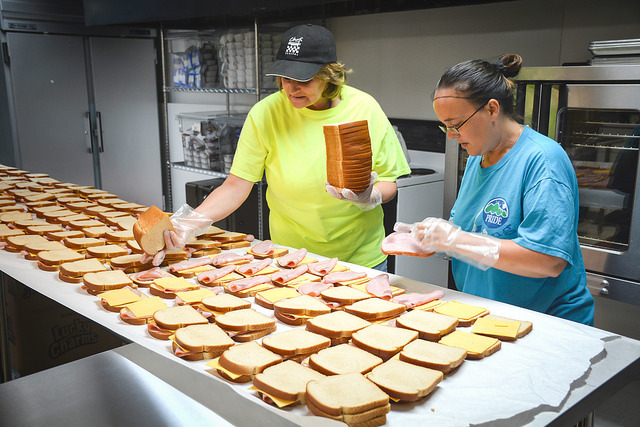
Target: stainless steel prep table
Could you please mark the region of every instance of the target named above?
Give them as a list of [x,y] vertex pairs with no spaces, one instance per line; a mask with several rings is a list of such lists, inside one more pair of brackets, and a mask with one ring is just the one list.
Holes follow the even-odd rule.
[[[180,391],[218,414],[233,424],[250,422],[307,425],[335,425],[334,421],[308,415],[305,408],[279,410],[264,403],[246,391],[247,385],[232,385],[212,374],[204,363],[184,361],[172,355],[168,342],[151,338],[144,327],[130,325],[121,321],[115,313],[108,312],[100,307],[98,298],[90,296],[78,286],[62,282],[52,273],[39,270],[34,262],[25,260],[19,255],[0,250],[0,270],[29,287],[86,317],[102,325],[135,344],[114,350]],[[592,328],[493,301],[471,296],[446,289],[446,298],[486,307],[496,314],[533,321],[535,334],[554,348],[555,331],[567,328],[602,345],[603,349],[590,361],[583,375],[568,383],[551,384],[569,390],[557,407],[538,405],[516,413],[498,414],[495,419],[508,423],[522,425],[572,424],[584,417],[615,391],[632,381],[640,373],[640,342]],[[430,402],[405,407],[400,411],[392,410],[387,425],[401,425],[417,407],[422,409],[422,417],[446,409],[464,412],[469,403],[464,397],[447,401],[446,405],[432,407],[435,398],[429,396]],[[517,364],[545,363],[546,354],[531,354],[531,360],[517,360],[514,346],[490,356],[484,365],[469,363],[469,372],[479,372],[501,360],[505,363],[502,367],[507,368]],[[413,291],[425,292],[438,287],[392,275],[392,284]],[[559,357],[567,361],[578,358],[572,353],[570,341]],[[487,394],[499,393],[505,383],[487,388]],[[458,419],[446,425],[466,425],[471,421]],[[465,377],[462,372],[457,372],[450,383]],[[440,390],[438,397],[446,396],[445,390]],[[353,269],[364,269],[353,265]],[[443,420],[437,419],[441,426]]]

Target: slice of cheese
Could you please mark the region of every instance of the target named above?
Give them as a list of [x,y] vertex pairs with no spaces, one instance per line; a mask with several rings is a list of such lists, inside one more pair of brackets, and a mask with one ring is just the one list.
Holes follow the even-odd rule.
[[[357,279],[353,281],[345,282],[339,282],[339,284],[347,285],[353,288],[369,294],[369,293],[366,289],[366,285],[371,278]],[[405,292],[405,290],[401,288],[393,286],[390,286],[391,291],[393,296],[401,294]],[[356,283],[360,280],[360,281],[364,280],[364,282]],[[353,282],[355,284],[349,284]]]
[[219,363],[219,357],[218,357],[206,363],[206,366],[222,371],[226,374],[232,379],[236,379],[244,375],[239,374],[236,374],[222,367]]
[[317,282],[321,280],[320,276],[313,275],[309,273],[305,273],[283,284],[286,286],[297,287],[304,283],[311,282]]
[[183,278],[179,277],[161,277],[163,278],[154,279],[154,282],[159,288],[169,292],[173,290],[184,290],[195,289],[199,288],[199,285],[193,283]]
[[163,309],[168,307],[160,297],[152,297],[150,298],[144,298],[136,302],[126,305],[127,308],[132,312],[135,317],[141,318],[151,316],[158,310]]
[[98,295],[101,298],[109,305],[113,307],[132,303],[138,301],[143,297],[137,294],[129,288],[122,288],[120,289],[112,290],[104,292]]
[[196,289],[196,290],[176,292],[176,296],[186,303],[191,304],[201,302],[204,298],[216,295],[216,293],[209,289]]
[[464,320],[470,319],[486,311],[486,308],[470,305],[452,300],[435,308],[434,307],[434,311],[441,314],[448,315],[454,317]]
[[414,307],[413,310],[430,310],[442,304],[443,304],[443,302],[438,300],[434,300],[424,304]]
[[300,294],[296,289],[289,287],[284,287],[282,288],[276,288],[265,291],[260,291],[257,295],[272,303],[275,303],[283,299],[301,296]]
[[256,386],[252,386],[248,388],[248,390],[257,391],[267,396],[280,408],[284,407],[289,406],[297,402],[297,400],[291,401],[293,400],[288,400],[276,397],[255,387]]
[[187,269],[181,270],[178,271],[179,274],[197,274],[214,269],[215,268],[210,265],[203,265],[205,266],[200,266]]
[[370,281],[371,277],[365,277],[361,278],[347,281],[338,282],[339,285],[343,285],[348,286],[355,287],[360,290],[364,292],[367,292],[364,288],[366,284]]
[[439,343],[446,345],[465,349],[470,353],[482,354],[489,348],[496,344],[499,340],[498,339],[475,334],[459,330],[456,330],[440,339]]
[[514,339],[516,338],[520,327],[520,321],[505,321],[488,318],[479,318],[472,327],[471,332],[482,335],[487,335],[495,337],[504,337]]

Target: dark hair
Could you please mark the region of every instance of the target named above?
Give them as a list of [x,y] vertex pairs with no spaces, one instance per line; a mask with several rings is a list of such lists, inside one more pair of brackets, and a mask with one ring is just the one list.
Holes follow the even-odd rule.
[[514,105],[513,92],[515,85],[509,78],[518,74],[522,64],[522,57],[516,54],[506,54],[501,57],[494,64],[484,60],[468,60],[453,66],[443,74],[436,86],[436,90],[444,88],[451,88],[464,94],[474,105],[479,106],[491,99],[496,99],[499,103],[504,114],[510,117],[514,116]]

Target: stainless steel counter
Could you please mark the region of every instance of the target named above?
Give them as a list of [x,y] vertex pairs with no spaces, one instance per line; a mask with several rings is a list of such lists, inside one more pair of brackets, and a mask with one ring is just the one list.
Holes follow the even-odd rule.
[[214,412],[147,371],[115,351],[108,351],[2,384],[0,386],[0,425],[15,426],[75,426],[79,425],[94,426],[135,425],[170,426],[191,426],[195,425],[228,426],[232,425]]
[[[510,425],[569,425],[578,421],[616,390],[626,385],[640,374],[640,342],[593,328],[527,310],[445,289],[445,298],[486,307],[496,314],[533,321],[534,329],[531,334],[515,343],[505,343],[500,351],[485,360],[465,362],[455,373],[444,380],[433,395],[417,405],[395,405],[388,418],[388,426],[403,425],[420,420],[441,425],[465,425],[475,423],[480,410],[492,412],[485,414],[485,422],[502,421]],[[130,377],[135,386],[150,393],[164,387],[159,380],[233,424],[284,425],[337,425],[332,420],[311,416],[304,406],[280,410],[258,400],[245,384],[232,384],[221,379],[206,365],[206,361],[190,362],[175,357],[170,350],[170,343],[151,338],[144,327],[125,324],[116,315],[101,308],[96,298],[85,293],[79,286],[61,282],[54,273],[39,270],[33,262],[24,260],[20,255],[0,251],[0,270],[29,287],[105,327],[134,344],[122,347],[113,351],[149,372]],[[93,360],[78,364],[72,363],[64,366],[65,370],[51,369],[51,383],[56,372],[63,372],[64,380],[58,382],[52,394],[74,398],[75,388],[93,405],[103,401],[110,408],[119,407],[124,414],[136,393],[130,395],[125,403],[112,397],[121,395],[118,388],[113,388],[103,379],[115,373],[107,368],[96,378],[101,364]],[[35,386],[45,382],[26,378],[1,385],[0,401],[4,403],[6,395],[19,394],[23,405],[37,408],[54,420],[58,406],[41,397]],[[476,378],[501,378],[497,381],[483,382],[478,400],[491,403],[480,408],[471,407],[465,393],[471,392],[468,381],[475,382]],[[425,292],[437,288],[433,285],[391,275],[392,284],[413,291]],[[175,413],[161,412],[165,424],[176,423]],[[3,407],[0,411],[0,424],[9,419],[10,413]],[[512,386],[523,395],[515,399],[506,390]],[[105,411],[100,421],[111,424],[109,416]],[[583,343],[592,356],[579,353]],[[563,373],[570,370],[576,374],[559,380]],[[350,265],[355,270],[364,270],[373,275],[372,270]],[[286,330],[288,326],[278,323],[278,331]],[[548,368],[555,369],[558,375],[548,373]],[[563,333],[566,339],[556,339]],[[75,424],[86,424],[80,419]]]

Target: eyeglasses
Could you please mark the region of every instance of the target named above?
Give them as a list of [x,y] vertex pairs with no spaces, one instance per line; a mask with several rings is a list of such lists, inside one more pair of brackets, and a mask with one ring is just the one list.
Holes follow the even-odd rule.
[[439,127],[445,134],[450,133],[455,138],[460,136],[461,135],[459,131],[460,128],[467,122],[479,111],[489,102],[487,101],[484,103],[479,107],[465,120],[460,124],[458,126],[448,127],[444,125],[440,125]]

